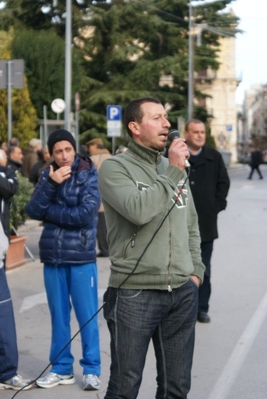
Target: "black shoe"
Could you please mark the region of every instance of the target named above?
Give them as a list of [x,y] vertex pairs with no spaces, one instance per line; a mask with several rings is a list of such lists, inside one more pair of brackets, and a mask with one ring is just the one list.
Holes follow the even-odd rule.
[[106,254],[100,251],[97,255],[97,257],[108,257],[109,255],[110,254]]
[[198,313],[198,315],[197,320],[202,323],[208,323],[210,322],[210,318],[208,314],[206,312],[202,311]]

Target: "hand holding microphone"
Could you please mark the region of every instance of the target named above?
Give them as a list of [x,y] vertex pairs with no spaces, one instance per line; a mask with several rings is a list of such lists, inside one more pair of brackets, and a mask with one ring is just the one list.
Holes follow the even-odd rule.
[[[180,139],[180,134],[181,133],[177,130],[171,130],[168,135],[169,140],[176,145],[171,144],[171,145],[168,152],[169,156],[169,160],[170,164],[174,165],[179,167],[180,163],[184,163],[182,170],[185,167],[190,167],[190,164],[188,160],[189,156],[190,156],[186,145],[184,140],[185,139]],[[175,143],[177,138],[181,140],[177,141],[177,143]]]

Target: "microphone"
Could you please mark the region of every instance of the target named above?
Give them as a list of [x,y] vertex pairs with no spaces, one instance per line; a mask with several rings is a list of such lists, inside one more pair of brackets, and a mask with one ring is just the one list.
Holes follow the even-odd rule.
[[[169,132],[168,137],[171,142],[176,139],[180,138],[180,132],[178,130],[174,129]],[[188,168],[190,167],[190,164],[188,160],[186,158],[185,161],[185,167]]]

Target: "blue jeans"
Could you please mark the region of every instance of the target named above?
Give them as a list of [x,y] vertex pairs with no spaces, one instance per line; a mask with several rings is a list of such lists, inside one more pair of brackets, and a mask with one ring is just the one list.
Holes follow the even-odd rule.
[[83,368],[83,374],[93,374],[100,375],[100,354],[99,337],[98,320],[96,315],[88,324],[87,321],[98,311],[97,272],[97,267],[95,263],[79,265],[62,265],[44,264],[44,280],[50,313],[51,314],[52,332],[51,349],[49,358],[52,365],[51,371],[55,373],[65,375],[73,373],[73,366],[74,358],[71,352],[71,344],[67,345],[62,352],[62,348],[70,341],[71,337],[70,319],[72,304],[80,328],[84,326],[81,331],[82,353],[82,358],[79,363]]
[[104,296],[105,305],[104,311],[111,337],[111,360],[110,377],[105,399],[133,399],[137,397],[141,383],[149,342],[153,340],[157,364],[157,399],[186,399],[191,386],[191,372],[195,335],[195,327],[198,305],[198,287],[190,278],[189,281],[180,287],[175,289],[171,292],[158,290],[140,290],[120,289],[116,292],[115,288],[109,287]]

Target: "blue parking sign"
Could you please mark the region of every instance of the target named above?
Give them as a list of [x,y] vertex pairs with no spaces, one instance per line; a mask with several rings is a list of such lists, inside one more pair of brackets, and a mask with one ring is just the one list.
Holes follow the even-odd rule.
[[119,105],[108,105],[107,108],[107,120],[110,121],[121,121],[121,106]]
[[110,137],[119,137],[121,134],[121,117],[122,113],[120,105],[108,105],[106,110],[107,114],[107,135]]

